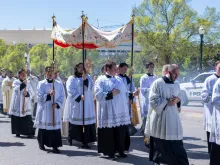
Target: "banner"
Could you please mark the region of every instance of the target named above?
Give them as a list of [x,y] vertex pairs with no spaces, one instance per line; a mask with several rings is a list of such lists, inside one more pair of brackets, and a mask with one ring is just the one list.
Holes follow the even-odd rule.
[[[130,21],[129,23],[113,31],[109,32],[105,32],[98,29],[85,22],[84,43],[85,50],[86,49],[95,49],[100,47],[104,47],[109,48],[115,47],[121,43],[130,41],[132,38],[132,22]],[[76,47],[74,48],[82,49],[82,25],[76,29],[70,31],[66,31],[63,29],[58,25],[57,25],[53,28],[52,32],[51,37],[54,41],[55,44],[64,48],[71,46]]]

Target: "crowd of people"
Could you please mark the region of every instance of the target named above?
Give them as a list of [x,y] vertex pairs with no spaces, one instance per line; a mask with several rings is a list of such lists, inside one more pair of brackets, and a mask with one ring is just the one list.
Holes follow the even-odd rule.
[[[115,160],[117,157],[126,158],[130,145],[130,137],[134,134],[132,131],[139,122],[138,112],[136,104],[137,100],[139,101],[142,120],[141,132],[143,133],[145,144],[150,150],[149,159],[156,164],[164,163],[170,165],[187,165],[189,164],[186,152],[183,143],[183,132],[182,125],[179,113],[181,113],[181,93],[179,84],[175,81],[179,75],[179,67],[175,64],[170,64],[164,65],[162,72],[162,77],[154,75],[154,64],[151,62],[146,63],[146,73],[140,78],[140,88],[136,88],[132,77],[133,71],[132,68],[127,76],[129,65],[123,62],[118,65],[113,60],[109,60],[102,66],[102,74],[93,79],[87,72],[82,63],[78,63],[74,68],[74,73],[68,79],[64,85],[58,74],[58,70],[50,66],[45,68],[45,79],[39,81],[37,77],[30,72],[23,69],[19,70],[16,79],[13,75],[11,71],[1,70],[2,72],[0,79],[1,86],[0,99],[3,112],[9,115],[11,119],[11,132],[18,137],[23,136],[34,137],[37,129],[37,138],[40,150],[45,151],[45,147],[51,147],[53,153],[60,153],[59,147],[62,147],[62,136],[66,134],[68,145],[73,146],[72,139],[82,143],[82,148],[90,149],[89,143],[97,142],[98,153],[105,155],[110,159]],[[220,160],[218,153],[220,150],[220,134],[219,130],[220,120],[220,78],[220,61],[217,61],[215,66],[216,70],[216,74],[209,77],[205,80],[202,96],[204,102],[205,116],[205,129],[207,133],[208,151],[210,155],[210,165],[217,165]]]

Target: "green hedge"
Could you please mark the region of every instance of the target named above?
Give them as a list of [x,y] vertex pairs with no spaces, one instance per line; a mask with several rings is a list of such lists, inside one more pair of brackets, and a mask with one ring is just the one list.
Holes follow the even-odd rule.
[[135,74],[134,73],[133,78],[135,85],[135,87],[140,87],[140,78],[145,74]]

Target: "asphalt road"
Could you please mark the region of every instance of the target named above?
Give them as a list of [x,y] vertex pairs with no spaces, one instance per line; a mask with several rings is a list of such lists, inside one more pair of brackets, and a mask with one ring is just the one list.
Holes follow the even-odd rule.
[[[128,154],[128,158],[124,159],[118,159],[115,161],[111,161],[105,158],[101,155],[97,153],[97,148],[96,143],[92,144],[92,150],[79,149],[80,144],[75,141],[74,146],[70,146],[66,145],[66,141],[67,140],[63,139],[63,147],[61,147],[61,154],[54,154],[46,152],[39,150],[36,138],[34,139],[21,138],[17,138],[11,134],[10,125],[10,119],[3,115],[0,115],[0,165],[121,165],[152,165],[152,162],[148,162],[148,149],[144,145],[143,139],[139,132],[135,136],[131,137],[131,145],[130,150]],[[192,105],[192,106],[183,107],[181,114],[183,124],[184,134],[184,143],[190,163],[190,165],[208,165],[207,145],[205,139],[205,133],[203,130],[203,109],[200,105],[200,107]]]

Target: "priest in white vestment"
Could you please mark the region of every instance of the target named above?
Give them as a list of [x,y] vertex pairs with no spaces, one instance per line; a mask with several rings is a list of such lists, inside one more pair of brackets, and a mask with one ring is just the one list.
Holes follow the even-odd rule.
[[149,92],[151,85],[157,78],[157,76],[153,74],[154,70],[154,63],[150,62],[147,62],[145,66],[146,68],[146,74],[143,75],[140,80],[140,104],[141,112],[142,122],[141,131],[143,134],[145,129],[147,116],[148,115],[149,105]]
[[2,83],[3,81],[6,77],[6,71],[3,67],[3,69],[1,69],[0,82],[0,112],[3,113],[3,98],[2,87]]
[[108,156],[111,159],[115,159],[115,154],[118,153],[120,157],[128,157],[124,152],[129,149],[130,143],[130,138],[129,133],[127,130],[127,126],[131,123],[130,118],[128,107],[127,96],[127,90],[125,85],[121,79],[117,77],[114,77],[116,73],[116,63],[110,60],[105,64],[106,70],[106,74],[99,77],[95,84],[95,94],[97,101],[97,116],[98,138],[98,152]]
[[11,115],[11,124],[12,134],[16,134],[16,137],[20,137],[20,135],[27,135],[30,139],[31,137],[32,139],[35,134],[35,130],[33,127],[33,123],[31,113],[31,100],[33,96],[33,91],[29,81],[27,80],[26,79],[26,71],[22,68],[18,73],[18,77],[19,79],[13,81],[12,87],[13,89],[12,97],[9,110],[9,115]]
[[30,70],[27,70],[27,73],[28,79],[30,82],[32,88],[34,92],[34,96],[31,101],[33,102],[31,102],[32,106],[32,117],[35,117],[36,115],[37,101],[37,86],[39,81],[37,77],[33,75],[32,75]]
[[201,94],[203,102],[204,102],[204,128],[206,132],[207,136],[208,150],[209,155],[211,151],[211,143],[209,141],[211,128],[212,118],[213,107],[212,100],[212,96],[213,88],[220,75],[218,68],[220,68],[220,63],[216,63],[215,70],[216,68],[216,73],[212,75],[207,78],[206,79],[203,85],[202,94]]
[[[90,149],[89,148],[88,143],[95,142],[96,140],[96,129],[95,125],[96,121],[96,117],[94,108],[93,91],[93,82],[91,77],[87,74],[83,74],[83,63],[79,63],[75,66],[74,71],[74,75],[69,77],[67,81],[66,87],[67,89],[67,95],[68,93],[67,100],[65,105],[64,114],[64,121],[68,121],[69,122],[69,126],[68,141],[69,145],[72,145],[72,139],[82,143],[82,148]],[[84,110],[83,107],[83,100],[84,102]],[[83,87],[84,89],[84,96],[83,93]],[[83,117],[83,113],[84,111],[84,115]]]
[[9,111],[11,101],[12,95],[13,90],[12,85],[14,81],[15,80],[17,80],[13,77],[13,73],[10,71],[8,71],[8,73],[7,77],[3,80],[2,85],[3,102],[3,109],[4,113],[8,113],[8,109]]
[[149,160],[158,163],[163,163],[171,165],[187,165],[189,164],[186,152],[183,145],[183,133],[181,120],[179,114],[179,109],[181,104],[180,95],[180,88],[179,84],[175,82],[179,74],[179,68],[175,65],[170,65],[167,75],[154,81],[151,88],[149,98],[150,107],[152,108],[152,112],[150,118],[150,136],[151,134],[150,141],[151,139],[150,146],[150,153]]
[[[37,139],[38,141],[39,147],[41,150],[45,150],[45,144],[47,147],[51,147],[53,148],[52,152],[55,153],[60,153],[60,150],[57,148],[62,146],[61,130],[62,124],[60,109],[63,103],[64,99],[64,90],[63,85],[59,82],[53,79],[53,71],[54,71],[52,67],[46,67],[45,70],[46,79],[43,80],[38,83],[37,92],[37,103],[38,103],[37,107],[37,111],[35,120],[34,127],[38,128],[38,135]],[[53,81],[54,81],[54,91],[53,88]]]
[[216,75],[218,78],[213,88],[211,102],[212,100],[213,110],[213,111],[211,115],[211,125],[209,142],[211,143],[210,152],[210,165],[219,165],[220,163],[220,155],[219,157],[220,149],[220,77],[220,61],[217,61],[215,67],[216,71]]

